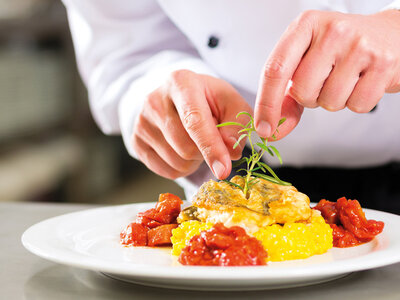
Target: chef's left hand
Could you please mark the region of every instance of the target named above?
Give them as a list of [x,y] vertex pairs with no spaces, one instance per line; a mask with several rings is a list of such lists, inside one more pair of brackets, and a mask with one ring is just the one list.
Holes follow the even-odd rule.
[[[357,113],[366,113],[375,107],[385,92],[391,93],[400,92],[400,11],[388,10],[372,15],[364,15],[346,14],[335,12],[307,11],[300,15],[287,29],[275,47],[267,61],[261,78],[255,108],[255,119],[257,131],[260,136],[267,137],[272,135],[281,117],[286,117],[287,121],[281,126],[278,138],[285,136],[296,126],[300,119],[304,107],[310,108],[321,107],[330,111],[337,111],[346,107]],[[287,89],[290,79],[293,84]]]

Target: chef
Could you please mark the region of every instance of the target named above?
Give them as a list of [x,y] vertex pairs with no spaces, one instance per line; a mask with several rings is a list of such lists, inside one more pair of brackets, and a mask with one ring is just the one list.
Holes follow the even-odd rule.
[[[360,201],[364,206],[396,211],[400,208],[400,193],[398,188],[400,152],[400,92],[400,10],[400,1],[330,0],[235,1],[221,0],[135,0],[65,0],[80,73],[88,88],[91,107],[95,120],[105,134],[122,134],[127,150],[156,174],[175,180],[184,187],[189,199],[201,183],[212,177],[223,179],[231,173],[231,161],[239,158],[245,145],[232,149],[238,138],[237,127],[216,128],[214,124],[234,120],[237,113],[244,110],[254,114],[257,133],[263,137],[271,137],[281,117],[287,117],[274,144],[281,152],[286,167],[277,173],[285,180],[293,180],[295,185],[313,199],[346,196],[350,198],[363,197]],[[243,115],[238,121],[247,122]]]

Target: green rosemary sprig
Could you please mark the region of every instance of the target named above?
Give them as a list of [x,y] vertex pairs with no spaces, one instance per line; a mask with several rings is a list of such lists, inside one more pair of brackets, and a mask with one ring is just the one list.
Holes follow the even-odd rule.
[[[217,127],[232,126],[239,126],[243,128],[238,131],[240,135],[233,147],[235,149],[244,138],[248,138],[251,148],[252,154],[248,157],[243,157],[239,160],[233,163],[231,167],[236,168],[246,163],[246,168],[241,168],[236,171],[238,172],[242,171],[246,172],[245,179],[245,183],[243,188],[240,186],[229,181],[224,181],[236,187],[241,188],[246,196],[250,188],[257,182],[256,178],[261,178],[280,185],[290,185],[292,184],[281,180],[272,169],[272,168],[265,163],[261,161],[262,156],[266,153],[270,154],[272,156],[276,156],[282,165],[282,159],[280,154],[276,147],[268,144],[268,138],[260,138],[261,142],[258,142],[254,145],[252,141],[252,133],[256,132],[253,117],[247,112],[241,112],[237,114],[236,118],[242,115],[247,115],[250,119],[246,125],[244,125],[238,122],[227,122],[216,125]],[[278,123],[278,127],[284,123],[286,119],[282,118]],[[271,137],[276,140],[276,134],[279,132],[277,128],[275,132]],[[255,148],[256,144],[260,149],[258,152]],[[267,175],[267,170],[270,175]]]

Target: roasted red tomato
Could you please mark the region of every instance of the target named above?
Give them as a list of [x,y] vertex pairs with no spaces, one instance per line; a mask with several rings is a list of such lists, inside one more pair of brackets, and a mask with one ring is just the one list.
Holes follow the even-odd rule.
[[144,212],[138,214],[136,221],[137,222],[150,228],[154,228],[163,224],[167,224],[176,223],[176,219],[180,212],[181,208],[182,200],[177,196],[169,193],[160,194],[160,196],[155,208],[150,209]]
[[326,199],[322,199],[314,208],[320,211],[327,224],[336,224],[339,222],[339,218],[336,207],[336,203],[335,202],[327,201]]
[[340,248],[353,246],[370,241],[378,234],[382,232],[384,226],[384,222],[372,220],[367,220],[359,202],[356,200],[348,200],[344,197],[338,199],[336,203],[328,201],[324,199],[319,202],[314,208],[320,211],[326,222],[329,223],[333,230],[333,245]]
[[140,246],[146,246],[147,244],[147,236],[148,228],[140,224],[136,223],[130,223],[120,234],[120,238],[121,244],[127,245]]
[[162,225],[164,224],[153,219],[157,213],[155,207],[144,212],[137,213],[136,222],[142,224],[142,225],[150,228],[154,228],[158,226]]
[[178,216],[181,210],[181,206],[183,202],[178,196],[168,193],[163,193],[165,194],[160,194],[158,203],[156,205],[157,214],[155,216],[155,220],[165,224],[176,223],[176,219]]
[[148,246],[168,246],[172,244],[171,242],[172,230],[179,226],[177,225],[179,224],[166,224],[152,229],[148,231],[147,235],[148,241]]
[[330,224],[330,225],[333,230],[333,243],[335,247],[343,248],[348,247],[355,246],[360,244],[360,241],[349,231],[343,228],[343,226],[334,224]]
[[194,236],[186,247],[182,251],[179,257],[179,262],[185,265],[204,265],[227,266],[266,265],[267,253],[260,242],[256,238],[248,236],[243,228],[236,226],[228,228],[221,223],[217,223],[210,230],[204,231],[199,235]]
[[176,219],[181,210],[182,201],[179,197],[169,193],[160,194],[159,199],[155,207],[142,212],[138,213],[135,222],[128,225],[120,234],[121,243],[125,245],[142,246],[163,246],[171,244],[170,238],[172,234],[171,230],[177,227]]

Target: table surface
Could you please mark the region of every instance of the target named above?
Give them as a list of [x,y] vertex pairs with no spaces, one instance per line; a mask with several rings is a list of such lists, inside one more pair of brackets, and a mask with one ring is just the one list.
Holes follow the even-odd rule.
[[22,233],[30,226],[47,218],[66,213],[94,207],[96,206],[82,205],[34,203],[0,203],[0,299],[11,299],[15,300],[24,299],[58,300],[69,299],[83,299],[87,300],[94,299],[181,299],[260,299],[325,299],[400,299],[400,263],[386,267],[354,273],[344,278],[322,284],[307,287],[276,290],[248,292],[202,292],[177,290],[148,287],[116,281],[96,272],[74,268],[50,262],[36,256],[25,250],[20,241]]

